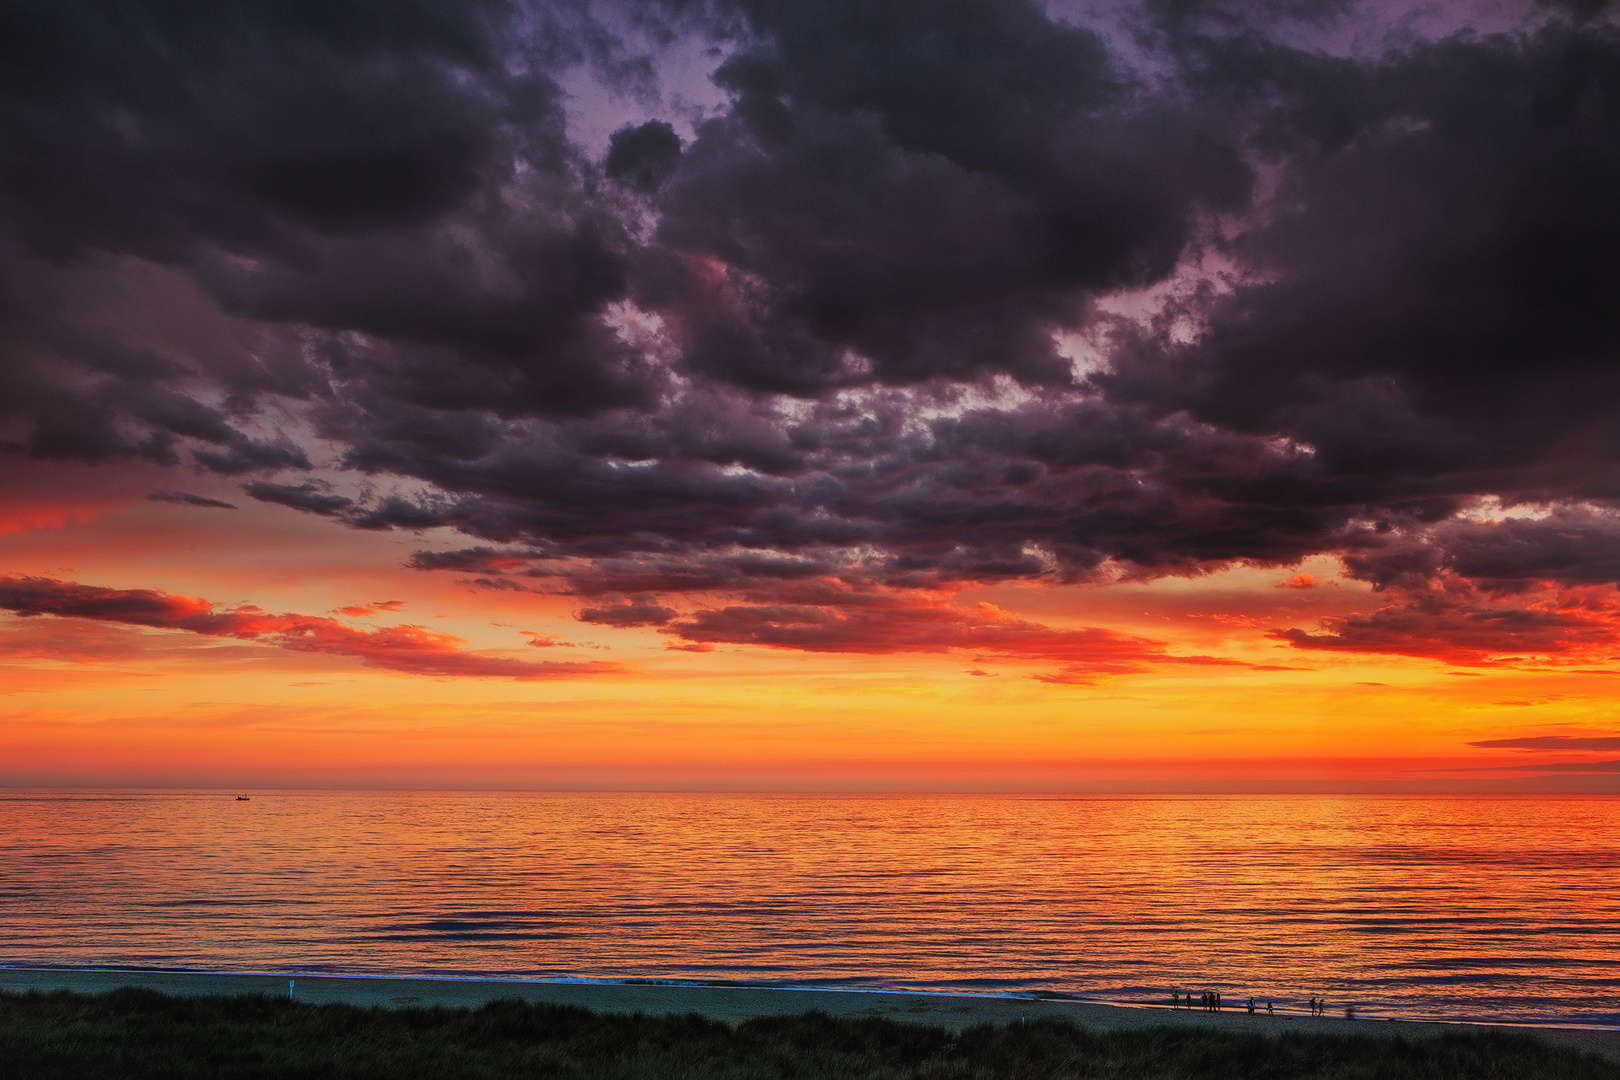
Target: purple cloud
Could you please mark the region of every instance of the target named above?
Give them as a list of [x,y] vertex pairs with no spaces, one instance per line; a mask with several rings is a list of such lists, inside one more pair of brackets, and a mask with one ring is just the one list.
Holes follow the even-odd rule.
[[[802,649],[865,642],[883,622],[859,599],[1006,581],[1147,579],[1332,556],[1381,593],[1376,610],[1277,635],[1300,649],[1383,651],[1475,662],[1506,655],[1585,655],[1613,644],[1599,591],[1619,583],[1620,248],[1620,39],[1611,20],[1544,6],[1507,33],[1435,33],[1344,56],[1356,9],[1321,10],[1309,24],[1267,7],[1156,4],[1064,22],[1023,0],[736,3],[533,8],[497,0],[185,9],[64,1],[16,19],[0,113],[9,166],[0,171],[0,453],[48,460],[145,461],[243,478],[248,496],[358,529],[455,530],[465,538],[412,559],[494,588],[571,594],[583,620]],[[707,60],[714,108],[684,113],[658,88],[674,53],[640,52],[635,26]],[[645,107],[588,147],[577,85]],[[926,645],[925,620],[883,624]]]

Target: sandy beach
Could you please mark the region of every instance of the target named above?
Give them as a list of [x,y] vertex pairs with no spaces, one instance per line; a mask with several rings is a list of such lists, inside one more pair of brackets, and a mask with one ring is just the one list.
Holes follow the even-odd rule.
[[489,979],[326,976],[179,972],[153,970],[0,968],[0,991],[67,990],[87,994],[134,986],[176,995],[291,994],[301,1002],[393,1007],[428,1006],[475,1007],[492,1000],[510,999],[581,1006],[601,1013],[696,1014],[730,1022],[771,1015],[794,1015],[814,1010],[841,1017],[875,1017],[961,1028],[985,1022],[1003,1024],[1054,1016],[1094,1030],[1183,1025],[1273,1034],[1292,1031],[1420,1038],[1464,1030],[1503,1028],[1533,1034],[1549,1042],[1586,1049],[1620,1062],[1620,1031],[1600,1028],[1446,1023],[1362,1017],[1248,1014],[1243,1008],[1229,1008],[1219,1013],[1151,1006],[1101,1004],[1066,999],[655,983],[587,983]]

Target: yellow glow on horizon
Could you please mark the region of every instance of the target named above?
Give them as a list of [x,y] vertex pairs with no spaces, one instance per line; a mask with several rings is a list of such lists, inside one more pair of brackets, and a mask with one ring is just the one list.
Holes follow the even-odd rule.
[[[1092,587],[971,589],[956,599],[1062,629],[1095,626],[1161,642],[1168,660],[1078,686],[1039,681],[1060,665],[1048,659],[946,652],[849,654],[721,644],[706,652],[671,651],[667,631],[582,624],[572,616],[585,603],[576,597],[472,589],[452,574],[407,570],[402,564],[423,538],[343,533],[328,523],[254,508],[202,518],[197,559],[174,559],[179,528],[161,510],[138,504],[86,522],[0,538],[9,574],[72,575],[89,584],[153,588],[328,618],[341,606],[401,599],[402,608],[346,620],[357,627],[416,624],[459,636],[477,653],[527,661],[614,662],[622,671],[545,681],[416,675],[370,668],[352,657],[288,651],[255,642],[49,616],[0,618],[6,710],[0,720],[5,783],[56,777],[253,777],[269,781],[554,784],[767,783],[778,786],[881,782],[1054,787],[1245,778],[1286,785],[1305,776],[1407,784],[1498,781],[1512,772],[1457,772],[1532,761],[1522,751],[1471,747],[1470,742],[1525,734],[1608,730],[1612,676],[1507,667],[1463,670],[1429,659],[1303,650],[1265,636],[1274,627],[1299,627],[1369,606],[1367,586],[1343,581],[1330,559],[1282,569],[1239,568],[1206,577]],[[530,648],[523,631],[565,639],[569,646]]]

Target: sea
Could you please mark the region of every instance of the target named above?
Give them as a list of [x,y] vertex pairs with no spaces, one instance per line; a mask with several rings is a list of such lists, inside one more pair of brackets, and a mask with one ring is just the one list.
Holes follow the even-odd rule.
[[1206,992],[1301,1010],[1312,995],[1374,1016],[1620,1025],[1620,799],[1604,797],[853,795],[310,791],[94,791],[0,790],[0,965],[581,980],[654,980],[983,994],[1063,995],[1104,1002],[1167,1002],[1171,993]]

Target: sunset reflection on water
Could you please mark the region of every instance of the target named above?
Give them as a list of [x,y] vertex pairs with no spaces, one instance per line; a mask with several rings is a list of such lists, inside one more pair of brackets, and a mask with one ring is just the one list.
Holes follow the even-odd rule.
[[1296,1008],[1314,993],[1342,1006],[1413,1015],[1620,1022],[1619,800],[1598,798],[896,796],[373,792],[263,792],[244,803],[217,792],[130,793],[11,791],[0,797],[0,963],[126,965],[238,970],[610,978],[730,979],[834,987],[899,987],[980,992],[1043,990],[1134,1001],[1209,988]]

